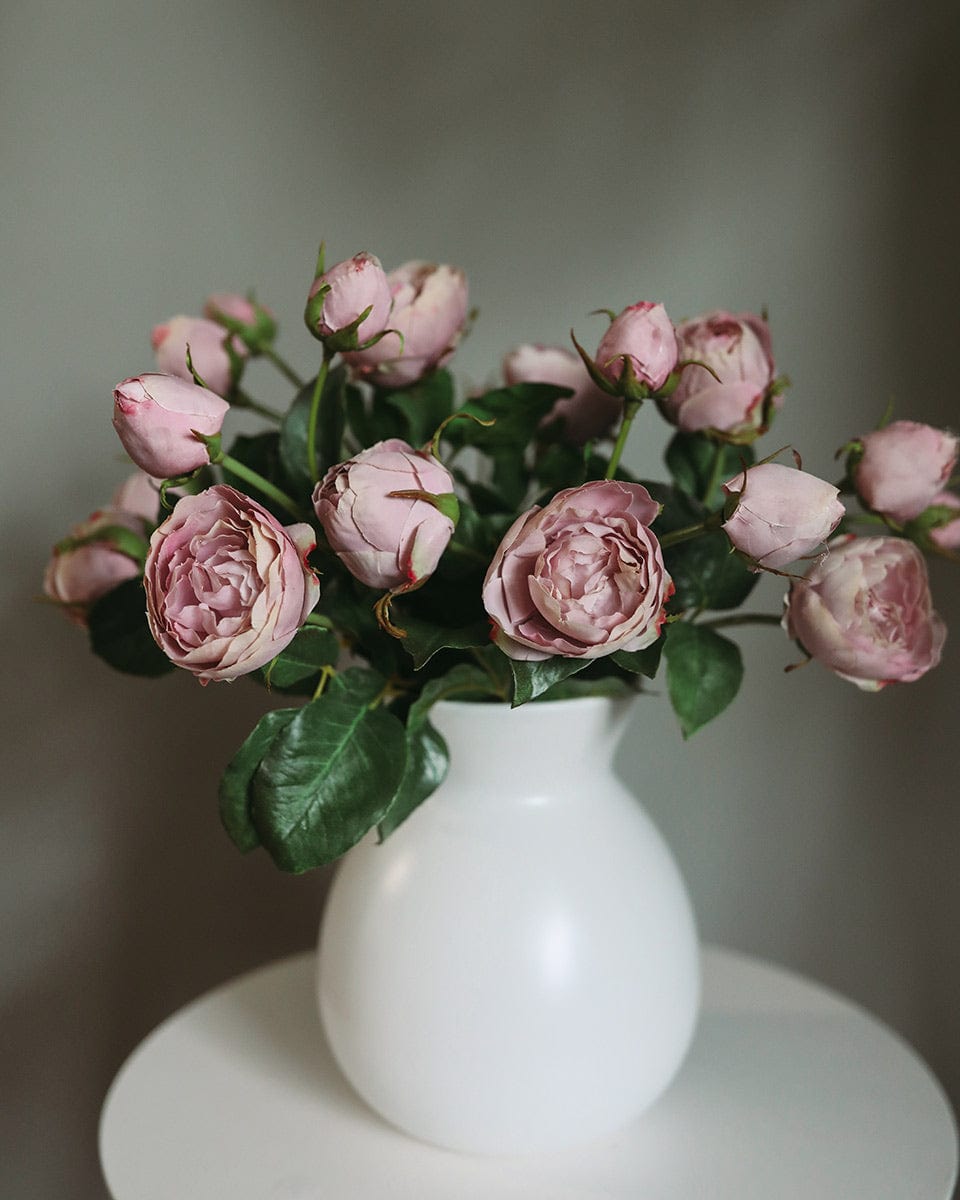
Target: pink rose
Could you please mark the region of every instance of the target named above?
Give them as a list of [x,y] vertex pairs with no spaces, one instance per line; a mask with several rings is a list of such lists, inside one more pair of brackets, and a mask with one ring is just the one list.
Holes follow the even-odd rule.
[[[185,381],[194,382],[186,361],[186,351],[189,344],[193,366],[208,388],[219,396],[227,396],[236,381],[236,370],[224,344],[230,337],[221,325],[204,318],[179,315],[153,329],[151,339],[160,372],[177,376]],[[237,358],[244,358],[249,352],[239,338],[233,337],[231,347]]]
[[910,421],[895,421],[885,427],[862,436],[863,454],[853,471],[854,483],[859,496],[868,508],[898,523],[903,523],[917,516],[930,505],[934,496],[943,489],[957,462],[959,441],[956,436],[928,425]]
[[660,510],[643,485],[603,480],[559,492],[543,509],[535,506],[519,517],[506,533],[489,568],[483,586],[483,603],[494,624],[494,640],[510,658],[541,661],[552,656],[596,658],[621,650],[641,650],[659,638],[666,602],[675,589],[664,567],[659,543],[648,527]]
[[[43,588],[45,595],[63,607],[65,614],[78,625],[86,627],[88,609],[98,599],[126,580],[139,577],[141,570],[140,564],[109,541],[91,541],[84,545],[70,546],[66,543],[55,548],[44,573]],[[112,526],[120,526],[142,538],[146,537],[144,520],[134,513],[109,509],[96,512],[86,521],[73,527],[66,542],[85,539]]]
[[932,609],[925,559],[915,545],[904,539],[892,537],[859,538],[849,534],[832,541],[829,555],[790,587],[782,624],[787,633],[801,644],[806,653],[863,690],[875,691],[891,682],[916,680],[939,662],[946,634],[945,624]]
[[833,532],[845,513],[837,487],[801,470],[773,463],[760,463],[724,483],[723,490],[729,499],[725,509],[726,519],[722,527],[734,548],[748,560],[754,570],[764,569],[779,570],[792,562],[816,552]]
[[[356,329],[356,338],[359,343],[374,337],[386,328],[390,315],[392,299],[390,286],[379,259],[370,253],[362,252],[350,259],[339,263],[315,279],[308,295],[308,311],[317,316],[313,327],[321,338],[328,338],[341,333],[356,322],[367,308],[372,309]],[[318,297],[317,306],[309,305],[314,297]]]
[[613,320],[600,342],[595,357],[596,366],[613,384],[624,388],[629,384],[631,378],[655,391],[662,387],[677,365],[678,349],[674,328],[662,305],[643,301],[627,308]]
[[416,450],[400,439],[387,439],[368,448],[354,458],[331,468],[317,485],[313,494],[314,507],[332,549],[355,577],[370,587],[387,590],[416,586],[431,576],[454,531],[454,520],[426,499],[391,496],[394,491],[418,491],[434,496],[453,497],[453,481],[448,471],[429,453]]
[[149,475],[163,479],[189,474],[210,461],[206,445],[195,436],[195,431],[209,438],[219,433],[230,405],[212,391],[172,375],[162,374],[145,374],[122,381],[114,391],[113,424],[125,449],[134,463]]
[[162,480],[154,479],[139,470],[130,475],[115,491],[111,499],[110,508],[142,517],[152,527],[156,523],[160,502],[159,488]]
[[931,541],[940,549],[951,550],[960,549],[960,496],[948,491],[944,491],[934,496],[930,502],[930,507],[937,506],[957,510],[958,514],[957,518],[930,530],[929,535]]
[[[732,441],[748,441],[765,429],[768,391],[773,380],[775,369],[768,326],[762,318],[752,314],[734,315],[724,311],[716,311],[681,324],[677,329],[681,360],[697,360],[712,368],[717,378],[700,366],[687,366],[682,369],[677,387],[673,394],[659,402],[662,414],[685,433],[709,430],[724,434]],[[783,403],[779,397],[769,400],[776,408]]]
[[232,293],[217,293],[207,297],[202,314],[209,320],[219,322],[223,318],[248,326],[256,326],[259,314],[267,311],[244,296]]
[[570,388],[574,394],[556,402],[541,424],[547,426],[558,420],[562,423],[564,441],[580,447],[591,440],[605,436],[622,412],[622,400],[604,392],[594,384],[580,358],[564,348],[528,344],[519,346],[504,358],[502,367],[504,379],[508,386],[523,383],[544,383]]
[[468,308],[468,290],[464,273],[454,267],[411,261],[389,273],[388,278],[393,298],[393,307],[390,317],[390,331],[376,346],[343,355],[359,376],[384,387],[403,387],[414,383],[447,360],[453,352],[466,323]]
[[304,523],[283,527],[262,505],[227,485],[215,485],[198,494],[183,497],[152,536],[145,567],[145,585],[149,625],[155,641],[173,663],[194,673],[203,682],[234,679],[266,664],[290,643],[319,597],[319,584],[306,559],[315,544],[313,529]]

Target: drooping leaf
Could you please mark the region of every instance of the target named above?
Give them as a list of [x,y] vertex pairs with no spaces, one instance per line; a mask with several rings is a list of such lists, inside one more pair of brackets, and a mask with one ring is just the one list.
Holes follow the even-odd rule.
[[384,706],[370,707],[385,682],[377,672],[354,668],[334,677],[321,696],[302,707],[271,743],[253,778],[251,816],[259,837],[279,868],[298,873],[334,860],[359,841],[383,817],[397,790],[405,770],[406,738],[403,724]]
[[222,824],[233,842],[243,853],[260,846],[260,839],[250,815],[251,786],[253,777],[274,738],[296,716],[297,708],[271,710],[262,717],[231,760],[221,778],[219,788],[219,809]]
[[339,640],[333,630],[305,624],[286,648],[263,669],[262,673],[265,681],[269,687],[282,690],[294,688],[305,681],[314,681],[324,666],[331,666],[336,663],[340,650]]
[[112,667],[125,673],[156,678],[172,670],[174,666],[154,640],[147,621],[145,596],[142,579],[136,578],[125,581],[97,600],[88,613],[88,631],[92,650]]
[[677,621],[667,627],[664,651],[667,663],[667,682],[671,702],[680,722],[684,738],[689,736],[724,710],[737,694],[743,675],[743,665],[739,648],[732,642],[708,627]]
[[396,793],[386,813],[377,826],[381,841],[387,837],[425,800],[437,789],[445,776],[450,761],[446,744],[442,736],[427,720],[415,727],[407,730],[405,769]]
[[514,690],[512,707],[517,707],[545,693],[556,683],[586,668],[590,660],[582,658],[568,658],[557,655],[542,661],[533,661],[509,659],[514,682]]
[[392,618],[394,623],[408,634],[402,641],[403,648],[413,659],[414,668],[419,670],[439,651],[446,648],[455,649],[481,648],[488,644],[490,636],[489,623],[483,620],[456,628],[447,628],[432,621],[423,620],[403,611],[400,604],[395,604]]

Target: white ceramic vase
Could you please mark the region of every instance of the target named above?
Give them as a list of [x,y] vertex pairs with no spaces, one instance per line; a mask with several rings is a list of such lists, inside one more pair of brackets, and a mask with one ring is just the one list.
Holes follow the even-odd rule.
[[333,1054],[356,1091],[384,1118],[413,1136],[452,1149],[477,1153],[519,1153],[557,1150],[603,1137],[626,1125],[657,1099],[674,1077],[691,1040],[699,1002],[699,956],[694,920],[682,879],[661,836],[638,802],[611,771],[614,748],[632,712],[632,701],[586,698],[531,704],[512,711],[506,705],[443,702],[431,714],[450,749],[450,770],[443,786],[380,846],[372,837],[347,854],[333,883],[321,929],[318,981],[320,1013]]

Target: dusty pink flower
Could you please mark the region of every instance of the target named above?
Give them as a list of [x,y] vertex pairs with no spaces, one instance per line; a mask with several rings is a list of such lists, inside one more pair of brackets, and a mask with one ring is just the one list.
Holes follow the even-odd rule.
[[319,597],[319,584],[306,559],[315,544],[313,529],[304,523],[283,527],[262,505],[227,485],[215,485],[198,494],[183,497],[152,536],[145,567],[147,614],[153,638],[172,662],[198,676],[201,682],[234,679],[266,664],[290,643]]
[[[66,615],[79,626],[86,626],[88,609],[98,599],[126,580],[138,577],[141,572],[140,564],[107,541],[92,541],[84,545],[55,547],[44,574],[43,593],[62,607]],[[95,512],[88,520],[72,527],[69,539],[84,539],[111,526],[120,526],[143,538],[145,534],[145,521],[134,513],[110,509]]]
[[885,427],[862,436],[863,454],[853,471],[854,483],[859,496],[867,507],[899,523],[903,523],[917,516],[930,505],[934,496],[943,489],[958,460],[958,438],[952,434],[925,424],[909,421],[895,421]]
[[331,468],[317,485],[313,495],[314,507],[332,549],[355,577],[370,587],[389,590],[421,584],[432,574],[454,531],[454,520],[425,499],[390,496],[393,491],[418,491],[437,496],[451,496],[454,482],[448,471],[429,453],[416,450],[400,439],[388,439],[361,452],[354,458]]
[[267,311],[244,296],[233,293],[217,293],[208,297],[204,305],[203,316],[215,322],[221,317],[249,326],[256,325],[259,314]]
[[[225,342],[229,336],[222,326],[206,318],[178,315],[153,329],[151,339],[159,371],[192,382],[193,378],[186,362],[186,352],[189,345],[193,366],[208,388],[219,396],[227,396],[236,380],[234,365],[225,347]],[[241,359],[249,352],[240,340],[234,336],[231,343],[234,354]]]
[[595,357],[596,367],[615,385],[620,384],[625,374],[632,374],[635,380],[655,391],[662,387],[676,366],[678,355],[677,340],[673,326],[662,304],[643,302],[626,308],[611,323],[600,342]]
[[308,302],[325,289],[322,304],[317,315],[316,331],[322,339],[339,333],[354,323],[369,306],[372,310],[357,328],[357,339],[361,342],[382,332],[388,324],[392,301],[390,284],[378,258],[366,251],[333,266],[315,279],[308,295]]
[[360,376],[383,387],[403,387],[414,383],[444,362],[452,353],[462,333],[468,314],[468,290],[464,272],[451,266],[412,261],[390,272],[388,278],[393,300],[389,323],[391,331],[378,343],[368,349],[345,354],[344,358]]
[[121,442],[134,463],[149,475],[163,479],[187,474],[210,462],[206,445],[194,436],[194,430],[208,438],[220,432],[229,405],[212,391],[172,375],[152,373],[124,380],[115,388],[113,423]]
[[809,571],[804,579],[792,583],[785,605],[783,627],[810,656],[864,690],[875,691],[889,683],[914,681],[939,663],[947,627],[932,608],[925,559],[915,545],[904,539],[892,537],[859,538],[848,534],[831,542],[829,555]]
[[725,521],[722,527],[734,548],[752,564],[754,571],[763,568],[777,570],[822,548],[844,515],[837,487],[801,470],[774,463],[760,463],[724,483],[723,490],[728,498]]
[[930,530],[929,535],[931,541],[941,549],[952,550],[960,549],[960,496],[947,490],[936,495],[931,499],[929,507],[937,506],[957,510],[957,518],[949,521],[945,524]]
[[111,499],[110,508],[139,516],[152,526],[156,523],[160,502],[159,489],[163,479],[155,479],[138,470],[127,477],[116,489]]
[[607,394],[594,384],[580,358],[566,348],[525,344],[512,351],[504,358],[502,366],[504,380],[509,385],[524,383],[545,383],[570,388],[574,395],[557,400],[541,424],[547,426],[558,420],[562,422],[564,441],[579,446],[607,434],[622,411],[622,399]]
[[[717,379],[701,366],[683,367],[676,391],[659,403],[663,415],[683,432],[715,431],[734,441],[749,441],[764,429],[766,401],[775,370],[768,326],[762,318],[753,314],[734,315],[724,311],[716,311],[683,323],[676,328],[681,360],[702,361],[715,372]],[[778,408],[783,401],[776,396],[771,403]]]
[[666,603],[674,587],[664,567],[659,543],[649,528],[660,508],[642,485],[602,480],[559,492],[543,509],[535,506],[520,516],[506,533],[489,568],[483,586],[483,604],[494,625],[494,640],[510,658],[539,661],[554,656],[596,658],[621,650],[636,652],[659,638]]

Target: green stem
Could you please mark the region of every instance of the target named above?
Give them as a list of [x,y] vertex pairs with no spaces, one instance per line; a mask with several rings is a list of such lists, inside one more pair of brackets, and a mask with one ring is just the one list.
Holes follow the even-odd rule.
[[283,414],[276,410],[262,403],[255,400],[238,387],[234,392],[232,399],[232,406],[253,411],[266,418],[279,423],[282,419]]
[[750,624],[776,625],[780,627],[782,618],[778,615],[772,614],[756,613],[758,614],[738,614],[725,617],[716,618],[698,623],[700,627],[719,628]]
[[322,668],[319,680],[312,697],[312,701],[318,699],[323,693],[330,679],[334,677],[337,673],[335,668],[329,664],[325,664]]
[[304,386],[304,382],[294,370],[269,346],[263,346],[262,351],[263,355],[284,375],[286,379],[299,389]]
[[307,438],[308,463],[312,478],[316,480],[319,476],[316,441],[320,402],[324,386],[328,375],[330,362],[332,356],[324,345],[323,360],[314,386],[308,423]]
[[711,515],[702,522],[668,532],[659,538],[660,545],[664,549],[691,539],[705,533],[710,532],[718,528],[722,519],[722,513],[718,512]]
[[721,468],[724,458],[724,448],[722,444],[718,443],[715,448],[710,475],[708,479],[707,484],[701,499],[705,505],[709,505],[710,498],[718,485],[721,472]]
[[307,521],[310,517],[297,505],[294,500],[268,480],[241,462],[225,454],[216,461],[226,469],[274,501],[298,521]]
[[324,629],[334,629],[334,624],[329,618],[317,613],[310,613],[305,619],[304,624]]
[[635,400],[625,402],[624,416],[605,475],[605,479],[612,479],[617,469],[634,419],[640,407],[641,401]]

